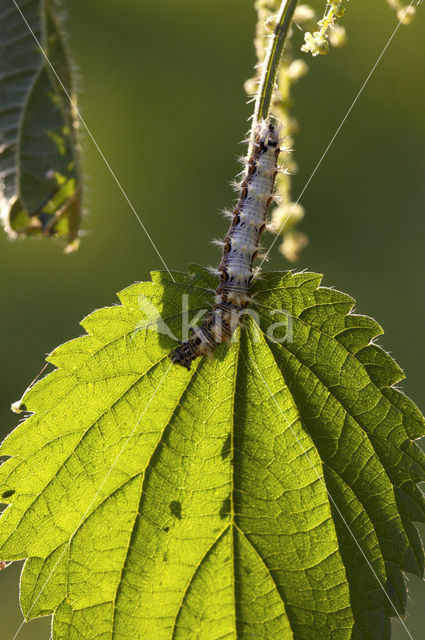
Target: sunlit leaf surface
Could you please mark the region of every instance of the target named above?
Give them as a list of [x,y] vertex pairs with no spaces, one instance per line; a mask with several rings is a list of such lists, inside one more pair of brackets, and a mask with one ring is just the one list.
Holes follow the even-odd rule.
[[406,598],[403,571],[423,575],[423,551],[413,521],[424,521],[424,499],[416,484],[424,479],[424,455],[414,441],[424,433],[424,420],[415,405],[394,386],[404,377],[396,363],[372,340],[383,331],[371,318],[352,314],[353,299],[339,292],[319,286],[321,277],[311,273],[270,273],[255,284],[255,305],[234,345],[220,347],[214,360],[196,360],[190,372],[170,362],[167,354],[176,344],[171,335],[181,336],[182,295],[189,295],[190,317],[211,305],[215,281],[202,269],[194,266],[192,275],[153,273],[153,282],[136,284],[120,293],[121,305],[94,312],[81,323],[88,334],[61,346],[48,359],[57,368],[29,390],[15,408],[33,413],[7,438],[0,453],[10,457],[0,469],[0,491],[9,506],[0,520],[0,544],[4,560],[28,558],[22,577],[21,604],[27,618],[54,613],[54,639],[211,639],[382,640],[390,637],[390,616],[405,613]]

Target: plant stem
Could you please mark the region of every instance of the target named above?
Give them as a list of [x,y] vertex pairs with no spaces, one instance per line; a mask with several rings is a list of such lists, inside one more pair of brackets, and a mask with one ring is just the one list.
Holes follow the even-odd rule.
[[283,0],[277,18],[276,26],[265,59],[257,95],[255,107],[253,127],[259,121],[268,117],[278,69],[285,41],[298,0]]

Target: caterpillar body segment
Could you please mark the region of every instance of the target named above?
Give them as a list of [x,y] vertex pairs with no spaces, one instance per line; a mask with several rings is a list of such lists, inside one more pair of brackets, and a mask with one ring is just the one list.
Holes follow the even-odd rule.
[[251,300],[250,285],[255,273],[253,264],[257,255],[260,238],[266,226],[268,209],[274,198],[274,184],[278,169],[277,163],[280,150],[279,132],[276,126],[267,121],[257,123],[253,136],[250,155],[245,162],[245,169],[242,180],[238,186],[240,195],[236,206],[231,215],[231,225],[222,244],[222,258],[217,270],[219,282],[216,292],[216,301],[201,326],[195,329],[189,339],[170,353],[172,361],[189,369],[193,360],[200,356],[212,354],[219,344],[230,341],[244,311]]

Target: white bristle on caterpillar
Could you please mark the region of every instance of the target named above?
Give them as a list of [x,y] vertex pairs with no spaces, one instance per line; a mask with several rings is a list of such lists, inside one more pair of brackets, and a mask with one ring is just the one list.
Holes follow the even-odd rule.
[[201,327],[195,329],[190,338],[170,353],[171,360],[189,369],[193,360],[201,355],[211,355],[219,344],[230,341],[235,330],[239,324],[243,311],[251,301],[250,284],[256,273],[253,263],[257,256],[260,238],[266,226],[268,208],[275,199],[274,186],[276,176],[279,170],[277,163],[280,150],[280,140],[278,127],[268,121],[262,121],[256,124],[249,142],[250,150],[248,157],[241,159],[245,168],[240,182],[233,183],[234,188],[240,193],[236,208],[231,212],[222,212],[232,220],[227,234],[223,241],[212,241],[223,249],[222,259],[217,270],[220,280],[216,292],[216,301]]
[[220,239],[214,239],[208,242],[210,243],[210,244],[218,247],[221,249],[222,249],[224,245],[224,241]]
[[224,209],[220,211],[221,215],[228,219],[233,219],[234,214],[233,211],[225,209]]
[[209,266],[207,266],[206,269],[210,274],[215,276],[218,277],[220,273],[217,267]]

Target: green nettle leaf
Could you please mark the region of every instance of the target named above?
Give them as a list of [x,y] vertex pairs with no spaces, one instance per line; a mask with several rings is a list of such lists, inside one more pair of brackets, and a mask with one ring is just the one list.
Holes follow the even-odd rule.
[[[68,250],[76,249],[81,213],[81,181],[79,165],[76,115],[64,90],[74,98],[72,72],[57,14],[57,2],[53,0],[17,0],[22,16],[12,0],[0,0],[0,211],[2,221],[9,236],[14,237],[33,234],[64,237]],[[36,38],[48,57],[57,75],[52,70],[38,46]]]
[[425,521],[425,501],[416,484],[425,479],[425,456],[414,441],[425,433],[425,422],[416,406],[394,386],[404,377],[400,367],[372,340],[383,331],[371,318],[352,314],[353,300],[343,293],[319,286],[321,276],[311,273],[270,273],[254,283],[255,305],[231,347],[220,346],[213,360],[199,358],[189,371],[171,363],[167,353],[177,345],[170,334],[181,335],[182,302],[188,294],[189,319],[211,306],[216,279],[197,266],[191,275],[153,273],[153,282],[136,284],[120,293],[121,305],[94,312],[81,323],[88,334],[59,347],[48,359],[57,368],[28,391],[16,409],[33,413],[6,438],[0,454],[9,457],[0,469],[0,493],[9,504],[0,521],[1,554],[6,561],[27,558],[21,581],[21,603],[26,618],[54,613],[54,639],[198,639],[249,638],[313,640],[389,639],[390,617],[405,612],[406,598],[403,571],[422,576],[424,561],[420,539],[412,521]]

